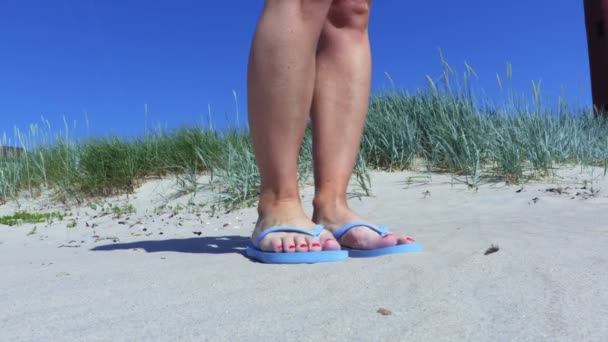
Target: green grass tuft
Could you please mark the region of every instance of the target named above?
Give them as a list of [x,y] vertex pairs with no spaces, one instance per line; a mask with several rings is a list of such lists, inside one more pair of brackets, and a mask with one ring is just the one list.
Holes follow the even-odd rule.
[[64,220],[65,215],[58,212],[38,213],[32,213],[20,211],[12,215],[0,217],[0,224],[4,225],[13,226],[22,224],[27,223],[38,223],[47,222],[52,223],[53,219]]

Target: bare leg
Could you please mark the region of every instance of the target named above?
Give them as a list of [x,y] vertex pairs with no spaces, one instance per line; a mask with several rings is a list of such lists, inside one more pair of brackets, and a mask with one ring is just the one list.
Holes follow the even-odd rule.
[[[371,0],[335,0],[332,5],[322,32],[317,53],[316,78],[312,111],[314,139],[315,185],[316,189],[313,220],[318,223],[325,224],[328,229],[334,231],[345,224],[363,219],[350,210],[347,204],[346,193],[358,152],[368,106],[371,82],[371,56],[368,35],[368,23]],[[381,247],[410,242],[414,240],[405,236],[388,235],[383,238],[367,228],[357,227],[348,232],[340,242],[343,246],[365,249]]]
[[[267,0],[252,43],[248,73],[248,108],[250,129],[261,177],[261,194],[258,208],[259,218],[253,233],[253,239],[266,228],[279,225],[296,226],[305,229],[312,229],[315,225],[306,215],[301,205],[297,179],[297,160],[310,111],[314,85],[315,63],[315,53],[319,37],[332,0]],[[326,231],[322,234],[320,243],[305,235],[290,233],[273,233],[264,238],[261,244],[262,250],[280,252],[300,252],[336,249],[341,248],[330,232]]]

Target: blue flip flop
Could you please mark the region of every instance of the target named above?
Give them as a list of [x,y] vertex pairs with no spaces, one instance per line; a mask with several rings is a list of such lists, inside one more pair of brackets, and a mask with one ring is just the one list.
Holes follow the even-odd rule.
[[311,252],[270,252],[262,251],[259,245],[262,239],[268,234],[276,232],[292,232],[304,234],[312,236],[317,240],[323,229],[323,225],[316,225],[313,230],[303,230],[298,228],[285,226],[278,226],[270,228],[259,234],[255,241],[250,244],[246,250],[247,256],[254,258],[264,263],[285,264],[306,264],[341,261],[348,258],[348,252],[344,250],[329,251]]
[[[404,244],[381,248],[368,250],[355,249],[343,247],[343,249],[347,250],[350,257],[375,257],[390,254],[402,253],[421,252],[423,247],[417,243],[407,243],[409,244]],[[335,232],[334,233],[334,237],[339,241],[341,237],[353,228],[363,226],[372,229],[380,235],[383,236],[387,235],[389,232],[387,228],[382,226],[378,227],[372,225],[364,222],[353,222],[342,227]]]

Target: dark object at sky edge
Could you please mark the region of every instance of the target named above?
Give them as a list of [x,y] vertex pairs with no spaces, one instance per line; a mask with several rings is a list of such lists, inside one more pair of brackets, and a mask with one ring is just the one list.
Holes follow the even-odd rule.
[[0,146],[0,160],[5,159],[14,158],[20,155],[24,152],[24,149],[20,147]]
[[584,0],[585,17],[590,68],[593,101],[596,111],[596,115],[602,113],[608,117],[608,0]]

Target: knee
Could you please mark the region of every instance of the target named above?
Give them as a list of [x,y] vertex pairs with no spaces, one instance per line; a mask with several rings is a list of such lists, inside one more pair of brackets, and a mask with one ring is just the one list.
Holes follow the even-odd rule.
[[275,11],[281,13],[281,15],[293,16],[295,18],[299,16],[304,19],[323,20],[326,18],[329,9],[333,1],[334,0],[265,0],[265,10],[270,11]]
[[[313,6],[328,6],[334,1],[332,0],[300,0],[303,7],[308,5]],[[282,0],[280,1],[284,1],[286,0]]]
[[371,0],[334,0],[331,5],[328,17],[329,22],[334,26],[338,28],[346,28],[363,31],[367,30],[371,4]]
[[[325,18],[331,5],[334,0],[300,0],[300,6],[302,13],[306,17],[316,17],[320,16]],[[288,2],[285,0],[278,0],[281,1]]]

